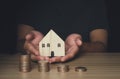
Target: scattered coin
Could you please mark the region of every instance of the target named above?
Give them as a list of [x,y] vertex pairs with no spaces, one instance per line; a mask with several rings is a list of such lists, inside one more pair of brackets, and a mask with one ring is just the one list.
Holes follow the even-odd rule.
[[87,69],[86,67],[78,66],[76,67],[75,68],[76,73],[77,72],[82,72],[80,71],[84,72],[88,70]]

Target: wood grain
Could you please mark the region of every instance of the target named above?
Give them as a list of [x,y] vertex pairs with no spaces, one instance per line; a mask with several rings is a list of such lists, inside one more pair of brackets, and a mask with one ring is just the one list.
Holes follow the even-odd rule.
[[[116,53],[114,52],[112,53],[88,53],[80,57],[66,63],[63,63],[70,66],[70,71],[68,72],[58,72],[56,66],[61,63],[52,64],[50,65],[51,69],[50,72],[38,72],[38,68],[36,63],[32,63],[32,71],[27,73],[25,73],[19,72],[19,56],[18,54],[14,55],[0,55],[0,79],[120,79],[120,53]],[[77,66],[83,66],[87,68],[87,71],[85,72],[75,72],[74,68]]]

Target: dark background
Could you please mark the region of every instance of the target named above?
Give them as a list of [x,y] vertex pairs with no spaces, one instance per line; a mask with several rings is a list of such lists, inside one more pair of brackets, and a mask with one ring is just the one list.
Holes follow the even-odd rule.
[[[16,25],[17,27],[16,22],[16,14],[20,8],[21,8],[30,0],[1,0],[0,3],[0,52],[3,53],[15,53],[16,43],[16,39],[17,35],[16,34],[17,32]],[[107,9],[108,19],[110,28],[109,43],[108,48],[110,52],[116,51],[114,52],[116,52],[120,51],[120,32],[119,28],[120,24],[119,26],[120,20],[120,9],[119,0],[105,0],[106,5]]]

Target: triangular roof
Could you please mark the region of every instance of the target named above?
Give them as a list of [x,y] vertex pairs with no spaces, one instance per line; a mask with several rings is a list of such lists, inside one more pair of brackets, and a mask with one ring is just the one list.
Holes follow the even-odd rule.
[[58,33],[56,33],[51,29],[45,36],[41,41],[41,42],[47,38],[50,38],[50,40],[56,38],[62,40],[57,34]]

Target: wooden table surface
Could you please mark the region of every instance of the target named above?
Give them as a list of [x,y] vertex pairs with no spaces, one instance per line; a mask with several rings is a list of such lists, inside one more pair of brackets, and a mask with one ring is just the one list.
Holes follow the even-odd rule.
[[[0,79],[120,79],[120,53],[88,53],[78,58],[64,64],[68,64],[70,67],[70,71],[68,72],[58,72],[56,66],[56,65],[60,63],[55,64],[51,64],[51,68],[50,72],[38,72],[38,68],[36,63],[32,63],[32,71],[27,73],[25,73],[19,72],[19,55],[0,55]],[[85,72],[75,72],[74,67],[77,66],[83,66],[87,68],[87,71]]]

